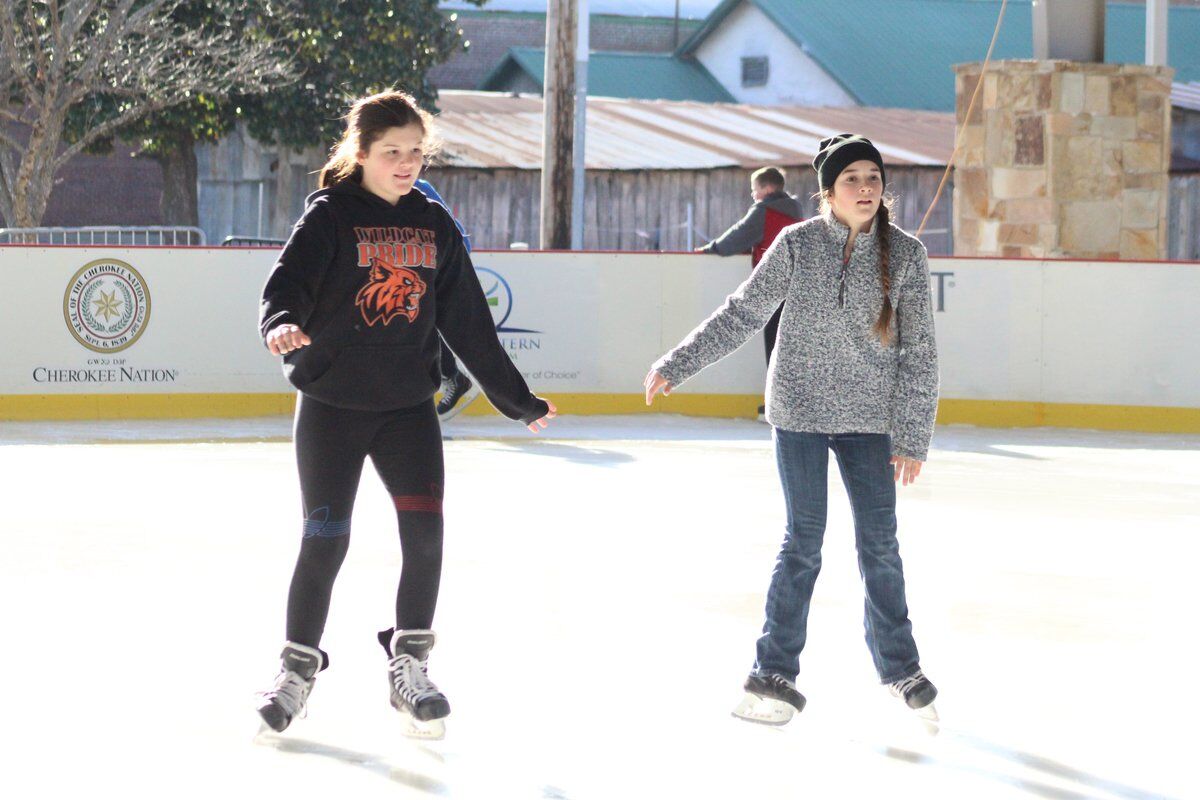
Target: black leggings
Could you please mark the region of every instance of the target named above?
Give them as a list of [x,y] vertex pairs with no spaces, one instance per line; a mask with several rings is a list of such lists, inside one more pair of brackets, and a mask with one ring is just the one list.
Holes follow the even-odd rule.
[[442,506],[444,466],[440,428],[432,400],[411,408],[383,412],[361,411],[332,407],[300,394],[297,407],[294,434],[304,513],[302,542],[289,593],[287,608],[287,640],[313,647],[319,646],[328,613],[333,583],[348,550],[351,516],[364,462],[369,455],[396,507],[403,562],[396,601],[396,629],[429,629],[432,625],[440,581],[443,538]]

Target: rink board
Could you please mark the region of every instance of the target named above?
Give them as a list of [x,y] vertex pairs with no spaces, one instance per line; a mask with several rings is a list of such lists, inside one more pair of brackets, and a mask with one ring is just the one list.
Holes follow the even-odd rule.
[[[0,246],[0,286],[8,302],[0,326],[8,351],[0,366],[0,419],[244,416],[289,412],[293,393],[256,335],[257,298],[276,251],[268,249],[191,248],[39,247]],[[1199,264],[967,259],[932,259],[931,280],[942,380],[941,422],[1200,431],[1200,344],[1185,326],[1196,319],[1195,300],[1200,297]],[[648,365],[714,310],[748,274],[748,261],[687,254],[480,252],[476,264],[504,346],[536,392],[547,394],[573,413],[632,413],[645,408],[638,394]],[[694,378],[657,410],[728,416],[752,416],[765,378],[760,335],[730,357]]]
[[[0,284],[8,298],[20,298],[0,320],[0,333],[15,346],[0,368],[0,419],[228,416],[285,413],[291,408],[292,390],[257,335],[258,297],[277,251],[269,249],[0,247]],[[487,252],[477,254],[475,262],[504,347],[536,392],[570,399],[575,410],[637,409],[634,403],[649,365],[713,309],[750,271],[745,261],[655,254]],[[759,402],[765,373],[760,335],[741,350],[692,381],[665,406],[674,410],[737,416],[751,416]],[[126,303],[145,306],[144,318],[122,323]],[[84,291],[89,293],[91,315],[79,313]]]

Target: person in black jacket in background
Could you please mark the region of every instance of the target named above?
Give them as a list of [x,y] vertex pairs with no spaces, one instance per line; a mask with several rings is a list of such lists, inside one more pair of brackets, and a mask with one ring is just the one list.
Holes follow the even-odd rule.
[[267,726],[281,732],[304,710],[316,676],[330,661],[319,647],[327,616],[333,583],[347,551],[353,505],[364,461],[369,455],[393,501],[397,514],[403,559],[393,627],[378,634],[387,653],[392,705],[407,718],[410,736],[441,737],[450,704],[428,677],[428,654],[435,640],[432,624],[440,582],[443,532],[442,504],[444,471],[441,433],[432,398],[440,386],[439,333],[463,361],[498,411],[538,432],[556,413],[553,404],[534,396],[498,341],[491,313],[457,227],[448,211],[412,188],[435,144],[431,118],[407,93],[387,92],[357,100],[347,116],[347,129],[321,174],[320,183],[267,279],[260,308],[260,332],[270,353],[283,357],[283,373],[299,391],[294,431],[304,515],[302,542],[289,593],[281,668],[273,686],[259,695],[258,710]]
[[[436,408],[439,418],[445,419],[458,403],[464,399],[473,387],[473,383],[467,375],[460,370],[454,355],[448,346],[442,340],[441,347],[440,367],[442,380],[441,391],[443,396],[438,400]],[[413,187],[431,200],[440,203],[449,210],[449,206],[430,182],[424,179],[418,179]],[[466,252],[471,253],[471,239],[462,223],[452,215],[456,227],[462,236]]]

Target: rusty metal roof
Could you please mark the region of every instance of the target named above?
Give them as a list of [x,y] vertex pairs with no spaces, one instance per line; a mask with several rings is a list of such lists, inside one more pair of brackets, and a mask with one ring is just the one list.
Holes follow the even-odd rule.
[[[954,113],[856,107],[846,108],[765,106],[668,101],[649,101],[588,97],[586,167],[596,170],[754,168],[767,164],[792,165],[810,163],[822,138],[848,131],[865,135],[877,145],[887,165],[945,166],[952,154],[955,134]],[[439,97],[439,133],[445,142],[441,160],[446,166],[484,168],[541,169],[542,97],[483,92],[443,91]]]

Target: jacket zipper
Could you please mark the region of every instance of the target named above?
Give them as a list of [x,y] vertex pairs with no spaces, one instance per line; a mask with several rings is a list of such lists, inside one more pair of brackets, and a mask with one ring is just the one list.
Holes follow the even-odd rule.
[[[842,264],[840,275],[838,298],[838,308],[845,308],[845,301],[847,270],[852,256],[843,255]],[[843,243],[842,252],[845,253],[845,243]]]

